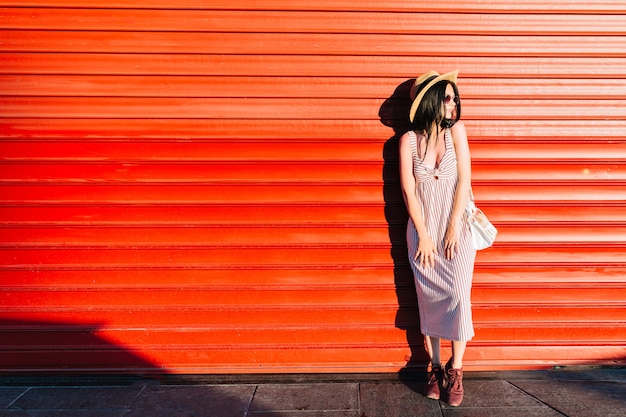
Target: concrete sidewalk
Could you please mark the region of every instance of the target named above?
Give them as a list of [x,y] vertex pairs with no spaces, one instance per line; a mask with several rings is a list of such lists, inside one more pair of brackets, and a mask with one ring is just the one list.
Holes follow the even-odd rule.
[[163,376],[159,378],[146,378],[130,376],[48,377],[0,376],[0,416],[75,417],[205,417],[412,417],[416,416],[477,417],[527,417],[546,416],[595,417],[626,416],[626,369],[602,368],[572,368],[547,371],[467,372],[464,382],[466,398],[460,407],[452,408],[442,402],[426,399],[420,394],[426,378],[425,374],[308,375],[186,376]]

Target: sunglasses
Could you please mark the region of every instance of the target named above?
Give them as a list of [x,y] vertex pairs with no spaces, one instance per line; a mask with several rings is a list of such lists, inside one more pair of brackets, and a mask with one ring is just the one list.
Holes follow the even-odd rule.
[[453,97],[450,95],[446,95],[443,100],[444,105],[445,104],[449,104],[453,100],[455,104],[459,104],[460,100],[461,99],[457,96]]

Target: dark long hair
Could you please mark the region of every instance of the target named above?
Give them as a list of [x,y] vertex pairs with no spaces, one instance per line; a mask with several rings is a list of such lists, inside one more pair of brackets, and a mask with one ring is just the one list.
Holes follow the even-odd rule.
[[418,107],[411,127],[413,131],[425,133],[426,143],[425,149],[428,149],[428,145],[434,136],[437,139],[441,128],[450,128],[461,118],[461,101],[458,102],[452,119],[445,119],[445,111],[443,107],[443,101],[445,97],[445,93],[448,83],[452,86],[456,97],[460,97],[456,84],[446,80],[442,80],[433,85],[424,95]]

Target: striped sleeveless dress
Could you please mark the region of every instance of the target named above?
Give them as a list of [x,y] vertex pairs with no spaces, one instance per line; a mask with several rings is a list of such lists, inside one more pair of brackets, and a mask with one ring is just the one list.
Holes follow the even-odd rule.
[[438,167],[434,169],[425,165],[419,156],[417,150],[417,135],[413,132],[409,132],[413,161],[413,172],[417,181],[416,192],[420,201],[426,226],[431,238],[438,248],[434,267],[422,268],[414,257],[417,251],[419,239],[414,225],[410,217],[407,227],[407,236],[408,254],[415,281],[418,300],[421,330],[423,335],[456,341],[468,341],[474,336],[470,296],[476,251],[472,245],[471,234],[465,213],[462,221],[464,226],[460,232],[460,239],[458,251],[452,260],[445,259],[444,240],[453,206],[458,179],[456,157],[450,131],[445,129],[445,145],[446,149]]

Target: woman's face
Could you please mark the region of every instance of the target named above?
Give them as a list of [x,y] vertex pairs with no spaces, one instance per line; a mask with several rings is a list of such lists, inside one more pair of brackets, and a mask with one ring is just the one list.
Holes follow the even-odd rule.
[[445,96],[443,104],[444,108],[445,118],[447,119],[451,119],[454,117],[454,113],[456,109],[456,101],[458,100],[455,95],[454,89],[453,89],[452,85],[448,84],[446,88]]

